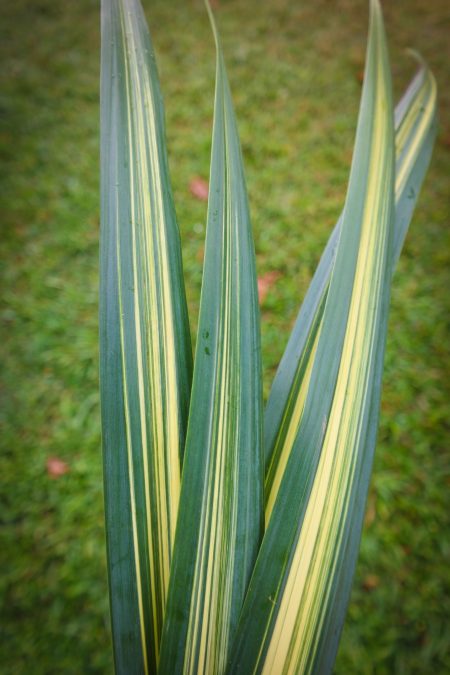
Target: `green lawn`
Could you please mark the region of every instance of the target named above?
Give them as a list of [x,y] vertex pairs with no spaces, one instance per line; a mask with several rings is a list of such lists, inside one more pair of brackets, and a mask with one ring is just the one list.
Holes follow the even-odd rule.
[[[99,201],[98,158],[99,7],[96,0],[16,0],[0,4],[2,203],[2,325],[1,540],[2,636],[0,670],[6,674],[110,673],[112,669],[104,545],[98,385],[97,310]],[[414,69],[403,49],[416,46],[433,68],[440,88],[441,123],[434,156],[394,281],[378,446],[357,574],[336,668],[340,674],[450,673],[449,599],[448,478],[449,346],[449,223],[450,124],[444,113],[449,109],[447,0],[385,2],[397,97]],[[298,308],[326,240],[343,205],[357,115],[367,27],[367,6],[356,0],[222,0],[216,4],[241,135],[257,253],[258,274],[279,273],[262,306],[263,350],[266,395]],[[146,3],[165,97],[171,169],[184,250],[184,264],[193,328],[198,310],[206,205],[189,194],[189,180],[208,176],[214,81],[214,45],[201,0],[157,0]],[[67,464],[68,473],[52,479],[46,462],[57,457]]]

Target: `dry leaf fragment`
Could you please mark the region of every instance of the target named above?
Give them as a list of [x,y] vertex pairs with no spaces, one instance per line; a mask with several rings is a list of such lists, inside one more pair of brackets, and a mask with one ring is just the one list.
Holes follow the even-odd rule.
[[258,295],[260,304],[263,303],[270,289],[279,278],[282,275],[277,271],[270,271],[258,278]]
[[378,576],[374,575],[367,575],[363,582],[363,588],[368,591],[369,591],[373,590],[379,586],[380,580]]
[[69,472],[69,465],[62,460],[56,457],[49,457],[46,463],[47,473],[51,479],[56,479],[65,474]]
[[189,184],[189,189],[192,195],[197,199],[201,201],[208,201],[208,182],[200,177],[194,177]]

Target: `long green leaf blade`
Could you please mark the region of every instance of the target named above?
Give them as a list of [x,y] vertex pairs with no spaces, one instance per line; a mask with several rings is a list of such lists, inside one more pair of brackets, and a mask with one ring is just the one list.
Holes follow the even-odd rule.
[[[308,388],[318,335],[342,221],[341,215],[331,235],[300,310],[292,333],[276,374],[265,411],[265,428],[266,481],[265,486],[266,512],[266,522],[268,522],[282,477],[299,427]],[[430,159],[436,132],[436,85],[432,74],[423,66],[412,81],[397,107],[395,114],[396,136],[396,173],[394,242],[392,264],[393,270],[398,259],[417,199]]]
[[204,270],[193,383],[179,513],[166,617],[161,648],[160,673],[219,673],[223,672],[263,529],[262,405],[259,318],[254,253],[239,140],[223,58],[212,16],[210,15],[217,45],[217,65],[212,155]]
[[[365,78],[349,185],[337,250],[323,315],[309,387],[299,431],[292,449],[250,583],[229,664],[229,673],[326,673],[331,669],[347,601],[348,589],[356,557],[355,535],[348,526],[365,501],[373,449],[378,408],[390,289],[394,198],[394,134],[389,65],[379,2],[372,1]],[[345,583],[342,595],[336,582],[343,579]]]
[[183,280],[179,235],[172,198],[165,145],[163,108],[151,41],[138,0],[102,0],[101,151],[101,172],[102,194],[100,323],[101,389],[107,543],[111,609],[116,671],[120,673],[156,672],[181,482],[181,460],[187,421],[192,361],[190,339]]

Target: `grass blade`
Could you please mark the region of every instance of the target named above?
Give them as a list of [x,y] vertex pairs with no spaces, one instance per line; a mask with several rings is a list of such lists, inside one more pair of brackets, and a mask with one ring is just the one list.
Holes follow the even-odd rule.
[[102,189],[100,321],[101,389],[107,543],[111,609],[116,671],[126,673],[155,672],[165,605],[180,489],[181,459],[187,420],[192,358],[183,280],[180,244],[171,191],[165,145],[163,109],[151,41],[138,0],[102,0],[101,177]]
[[263,529],[263,507],[262,406],[259,315],[254,254],[239,140],[223,58],[213,19],[210,13],[217,49],[216,91],[205,260],[191,402],[180,505],[166,617],[161,648],[160,673],[219,673],[223,671]]
[[352,532],[349,526],[362,511],[367,489],[376,430],[390,288],[394,206],[394,134],[389,65],[379,2],[372,1],[365,78],[349,185],[336,254],[311,373],[311,381],[300,425],[274,505],[245,601],[229,665],[230,673],[325,673],[331,670],[348,598],[348,591],[355,563],[359,532]]
[[[299,427],[307,392],[324,307],[342,221],[341,215],[331,235],[297,318],[294,328],[276,374],[265,411],[265,428],[266,481],[265,486],[266,508],[266,522],[268,522],[279,486]],[[430,159],[436,132],[436,86],[433,75],[423,66],[414,78],[395,110],[396,146],[395,223],[392,269],[395,268]]]

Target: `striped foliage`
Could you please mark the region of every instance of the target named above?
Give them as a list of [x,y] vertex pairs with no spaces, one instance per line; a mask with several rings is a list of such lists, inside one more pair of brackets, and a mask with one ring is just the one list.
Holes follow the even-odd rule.
[[396,109],[392,110],[390,72],[379,0],[370,0],[370,25],[365,74],[353,160],[345,206],[313,278],[273,384],[263,421],[259,315],[254,253],[239,139],[219,37],[207,2],[217,50],[215,105],[204,269],[194,370],[191,391],[191,350],[178,233],[168,173],[162,104],[152,46],[139,0],[102,0],[101,174],[102,180],[100,323],[101,387],[107,545],[115,664],[118,674],[326,673],[332,670],[354,571],[375,444],[391,280],[431,154],[436,128],[436,83],[423,63]]
[[[273,382],[266,408],[264,421],[266,478],[265,483],[265,516],[268,523],[276,496],[300,423],[310,379],[320,327],[342,223],[341,215],[330,237],[306,295]],[[393,271],[399,257],[417,198],[430,160],[436,129],[436,85],[433,74],[423,65],[405,92],[395,111],[395,136],[396,158],[394,239],[391,263]]]
[[222,54],[213,20],[210,14],[217,45],[217,60],[213,139],[204,268],[197,343],[180,507],[165,626],[161,650],[160,673],[214,673],[223,672],[262,532],[263,511],[262,405],[259,315],[254,254],[244,177],[236,125]]
[[163,111],[152,47],[140,6],[136,0],[103,0],[102,5],[101,174],[102,190],[100,342],[101,360],[101,392],[109,578],[116,667],[119,672],[154,672],[158,656],[180,491],[181,458],[186,429],[191,373],[191,347],[182,273],[180,243],[170,186],[164,137]]
[[394,131],[389,66],[379,3],[372,2],[364,85],[348,191],[317,343],[301,420],[275,500],[244,605],[229,672],[295,673],[328,672],[333,664],[353,571],[371,465],[378,413],[390,287],[394,213]]

